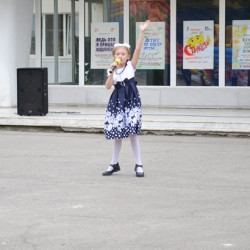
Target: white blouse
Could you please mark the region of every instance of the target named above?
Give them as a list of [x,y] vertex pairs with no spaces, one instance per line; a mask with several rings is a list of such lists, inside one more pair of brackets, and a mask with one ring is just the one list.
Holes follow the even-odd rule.
[[125,78],[130,79],[134,77],[136,69],[133,68],[131,61],[128,61],[126,67],[125,65],[125,70],[123,66],[123,68],[115,69],[113,76],[114,84],[118,83],[116,82],[122,82]]

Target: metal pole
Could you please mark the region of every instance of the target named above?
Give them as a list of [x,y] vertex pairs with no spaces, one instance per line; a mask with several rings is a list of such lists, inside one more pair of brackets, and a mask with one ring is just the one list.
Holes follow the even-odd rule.
[[72,39],[72,43],[71,47],[72,53],[72,83],[75,83],[76,79],[75,75],[76,71],[75,73],[76,68],[75,55],[75,0],[72,0],[71,3],[71,14],[72,12],[71,19],[71,26],[72,34],[71,32]]

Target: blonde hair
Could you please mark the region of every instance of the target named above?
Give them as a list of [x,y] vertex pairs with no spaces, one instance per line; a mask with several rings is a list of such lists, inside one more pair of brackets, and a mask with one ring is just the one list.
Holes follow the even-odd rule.
[[129,56],[130,56],[130,49],[124,46],[121,46],[113,48],[112,52],[113,56],[115,56],[116,50],[120,48],[121,48],[121,47],[126,49]]

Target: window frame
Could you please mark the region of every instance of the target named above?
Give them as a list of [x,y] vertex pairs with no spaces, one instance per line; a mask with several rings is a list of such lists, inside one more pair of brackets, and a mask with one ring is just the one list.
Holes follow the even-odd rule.
[[[176,87],[180,88],[182,86],[176,86],[176,25],[177,22],[176,17],[176,4],[177,6],[176,0],[170,0],[170,61],[170,86],[163,86],[166,87]],[[225,27],[226,5],[226,0],[219,0],[219,59],[220,63],[219,68],[219,86],[215,86],[221,88],[225,87]],[[45,20],[43,17],[44,13],[41,13],[41,0],[35,0],[36,4],[36,53],[35,55],[37,59],[36,62],[36,66],[41,66],[41,58],[46,56],[44,55],[45,51],[45,45],[44,41],[45,37],[45,32],[44,28],[41,31],[41,27],[44,27]],[[85,0],[79,0],[79,83],[78,81],[79,86],[85,86],[84,57],[85,59],[84,50],[84,42],[85,12]],[[129,43],[129,0],[123,0],[124,8],[124,42]],[[37,22],[41,16],[42,26]],[[38,36],[42,37],[42,43]],[[203,85],[199,87],[204,88]],[[210,88],[214,88],[212,85]],[[42,45],[44,47],[41,49]],[[156,88],[158,86],[153,86]]]

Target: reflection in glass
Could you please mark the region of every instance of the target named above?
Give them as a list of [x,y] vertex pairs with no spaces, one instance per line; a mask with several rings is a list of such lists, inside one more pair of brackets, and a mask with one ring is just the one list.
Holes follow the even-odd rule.
[[[79,28],[78,19],[78,1],[74,0],[69,1],[67,0],[56,0],[58,11],[54,10],[54,1],[48,0],[42,0],[42,67],[48,68],[48,80],[49,84],[68,84],[66,85],[78,84],[78,65],[77,61],[78,55],[76,58],[75,53],[79,55],[78,45],[78,41],[77,37]],[[57,50],[58,57],[54,55]],[[54,23],[56,16],[57,24]],[[57,39],[54,41],[56,35]]]
[[67,42],[71,41],[72,39],[72,27],[69,23],[72,15],[72,8],[71,1],[65,0],[62,0],[58,1],[58,57],[58,82],[61,84],[72,84],[73,80],[72,73],[72,53],[68,54],[68,46]]
[[48,68],[48,83],[51,84],[55,84],[55,78],[54,69],[55,65],[54,54],[54,48],[53,29],[54,25],[53,24],[53,20],[54,6],[52,1],[46,0],[42,0],[42,67]]
[[85,84],[87,85],[91,84],[96,85],[102,85],[105,83],[107,76],[107,69],[95,69],[91,68],[91,23],[115,22],[119,23],[119,42],[123,43],[123,14],[124,16],[123,5],[124,5],[123,0],[85,0]]
[[44,16],[45,20],[45,49],[46,51],[45,56],[54,56],[54,48],[53,31],[54,22],[53,19],[53,14],[48,14]]
[[36,65],[36,57],[39,55],[36,55],[36,35],[35,37],[36,31],[36,22],[35,9],[36,7],[34,2],[33,14],[32,25],[31,41],[30,54],[29,63],[29,67],[35,67]]
[[137,69],[135,77],[138,81],[138,85],[170,85],[170,46],[169,42],[170,38],[170,7],[169,0],[142,1],[134,0],[130,0],[130,39],[131,51],[133,52],[135,47],[136,37],[136,22],[143,22],[148,19],[152,22],[165,22],[165,69],[161,70],[162,69]]
[[246,40],[250,38],[250,4],[249,0],[240,0],[236,1],[232,0],[226,0],[226,25],[225,58],[225,78],[226,86],[250,86],[250,43]]
[[[177,53],[177,86],[218,86],[218,78],[219,56],[219,0],[205,2],[192,0],[188,1],[184,0],[177,0],[177,43],[176,47]],[[208,37],[206,32],[202,33],[203,31],[195,37],[188,37],[184,37],[184,29],[183,31],[184,23],[188,21],[198,21],[194,23],[199,25],[199,21],[207,21],[208,23],[213,20],[214,32],[213,37],[214,37],[213,41]],[[210,42],[213,42],[213,51],[209,52],[208,58],[213,57],[213,61],[210,65],[210,67],[202,66],[200,65],[199,52]],[[193,51],[195,55],[192,60],[193,60],[193,65],[184,66],[184,60],[183,56],[184,50],[188,44],[189,46],[187,52]],[[210,26],[206,27],[205,26],[203,30],[210,29]],[[189,38],[192,41],[188,41]]]
[[32,24],[32,28],[31,41],[31,46],[30,53],[31,55],[35,55],[36,46],[35,45],[35,15],[33,14]]

